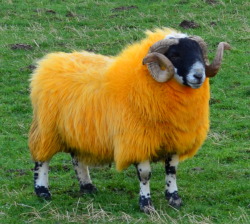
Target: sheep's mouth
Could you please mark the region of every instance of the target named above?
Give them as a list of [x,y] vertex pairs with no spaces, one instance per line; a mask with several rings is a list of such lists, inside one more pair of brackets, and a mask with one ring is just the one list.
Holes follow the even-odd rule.
[[194,89],[197,89],[201,87],[205,80],[205,78],[201,78],[203,79],[197,79],[187,80],[187,85]]
[[195,84],[188,84],[191,88],[196,89],[197,89],[201,87],[203,83],[197,83]]

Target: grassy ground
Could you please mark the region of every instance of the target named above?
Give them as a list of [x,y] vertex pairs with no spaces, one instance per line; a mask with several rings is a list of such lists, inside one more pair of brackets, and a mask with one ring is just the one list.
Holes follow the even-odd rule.
[[[250,5],[249,1],[211,0],[176,0],[162,1],[158,0],[116,1],[106,0],[64,1],[0,0],[0,17],[0,223],[149,223],[250,223],[250,168],[249,164],[250,142],[250,86],[249,15]],[[58,155],[51,162],[50,182],[53,200],[48,202],[38,200],[33,192],[32,164],[27,145],[27,136],[32,114],[29,98],[29,77],[35,61],[47,53],[54,51],[70,51],[84,49],[108,55],[115,55],[126,45],[143,37],[143,30],[164,26],[169,26],[188,33],[202,36],[209,44],[211,58],[218,42],[224,40],[232,44],[232,50],[226,53],[222,68],[218,76],[211,81],[211,129],[208,139],[200,151],[193,159],[186,161],[179,166],[178,177],[179,190],[185,205],[178,211],[167,206],[164,197],[164,170],[162,164],[154,164],[151,185],[152,195],[156,211],[149,215],[140,213],[138,207],[138,181],[133,167],[119,174],[113,167],[91,168],[92,178],[99,190],[95,196],[81,196],[78,192],[78,186],[69,156],[64,154]],[[184,20],[193,21],[186,29],[178,25]]]

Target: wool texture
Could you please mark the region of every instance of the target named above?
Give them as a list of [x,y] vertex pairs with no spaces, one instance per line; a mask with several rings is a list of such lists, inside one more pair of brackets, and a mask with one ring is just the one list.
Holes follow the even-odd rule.
[[178,154],[181,160],[191,157],[197,152],[206,138],[209,127],[209,80],[207,79],[199,89],[193,89],[179,84],[174,78],[165,83],[159,83],[154,80],[148,71],[147,66],[142,64],[143,59],[147,54],[150,47],[156,42],[177,31],[165,28],[147,32],[147,37],[141,41],[127,47],[117,57],[110,57],[87,52],[59,53],[53,53],[48,55],[38,63],[38,66],[31,78],[31,99],[33,107],[33,120],[29,135],[29,147],[34,161],[48,161],[58,152],[74,152],[80,160],[89,165],[99,165],[115,161],[118,171],[127,168],[130,164],[137,163],[147,160],[153,161],[164,160],[168,154]]

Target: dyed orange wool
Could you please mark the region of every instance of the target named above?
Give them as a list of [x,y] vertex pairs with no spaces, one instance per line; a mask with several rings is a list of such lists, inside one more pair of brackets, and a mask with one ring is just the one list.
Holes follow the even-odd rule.
[[109,57],[86,52],[62,53],[50,54],[40,61],[31,79],[31,98],[34,111],[33,122],[30,130],[29,145],[33,159],[37,161],[46,161],[58,152],[75,152],[83,162],[89,165],[96,165],[108,163],[115,161],[118,170],[122,170],[131,164],[148,160],[155,161],[165,159],[167,154],[177,153],[181,160],[193,156],[201,146],[205,139],[209,128],[209,80],[207,79],[200,89],[194,89],[180,85],[173,79],[165,83],[157,83],[149,73],[146,66],[142,64],[142,60],[147,54],[150,46],[175,30],[165,29],[153,32],[147,32],[147,38],[138,43],[128,46],[118,57]]

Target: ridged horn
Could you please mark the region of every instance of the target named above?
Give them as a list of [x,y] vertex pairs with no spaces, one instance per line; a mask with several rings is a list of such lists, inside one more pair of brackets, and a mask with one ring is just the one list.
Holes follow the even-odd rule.
[[156,52],[163,54],[167,52],[168,48],[172,45],[178,44],[178,39],[164,39],[162,40],[161,40],[157,42],[153,45],[150,48],[149,53]]
[[166,82],[171,79],[174,75],[174,67],[172,63],[164,54],[168,49],[171,45],[178,44],[178,40],[174,39],[165,39],[157,42],[153,45],[151,46],[148,54],[143,60],[143,64],[147,64],[148,69],[152,77],[158,82]]
[[217,48],[216,55],[212,63],[210,65],[209,63],[207,55],[207,46],[203,39],[197,36],[193,36],[189,38],[192,39],[196,41],[200,46],[202,50],[203,56],[205,62],[206,72],[206,76],[209,77],[214,77],[218,72],[222,63],[223,55],[224,50],[230,50],[231,48],[229,44],[225,42],[220,42]]
[[206,65],[206,76],[209,77],[214,77],[218,72],[220,68],[223,57],[223,54],[224,50],[230,50],[231,48],[229,44],[225,42],[220,42],[218,45],[216,55],[213,61],[210,65]]
[[[157,52],[152,52],[154,53],[149,53],[143,60],[143,64],[147,64],[148,69],[152,77],[158,82],[166,82],[172,78],[174,74],[174,67],[170,60],[162,54]],[[165,69],[163,70],[162,71],[162,66]]]

